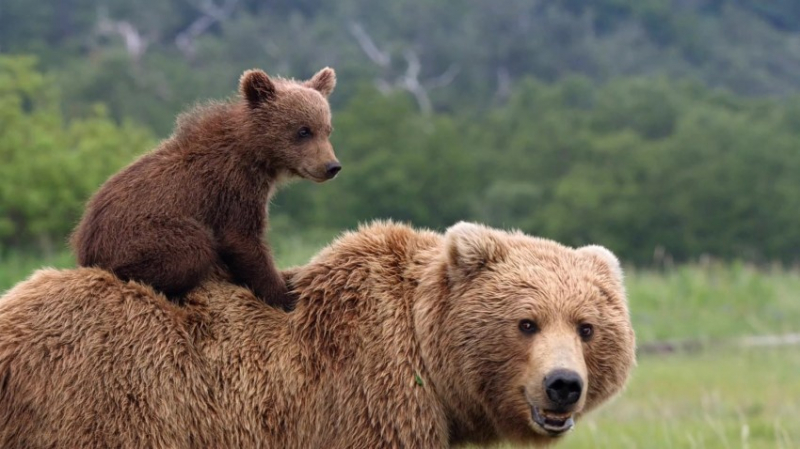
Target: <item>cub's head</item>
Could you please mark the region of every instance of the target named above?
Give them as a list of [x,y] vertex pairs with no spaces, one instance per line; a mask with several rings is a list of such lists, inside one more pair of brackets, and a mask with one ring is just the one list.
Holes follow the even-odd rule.
[[623,387],[635,362],[635,339],[629,316],[620,263],[611,252],[599,245],[573,249],[548,240],[530,237],[518,232],[510,233],[468,223],[460,223],[447,230],[441,272],[447,286],[446,311],[439,326],[444,328],[440,332],[444,369],[457,378],[452,389],[466,420],[488,423],[482,426],[491,430],[478,439],[499,439],[533,443],[547,443],[572,429],[578,417],[602,403]]
[[323,182],[336,176],[342,167],[335,155],[329,138],[332,131],[330,107],[327,98],[332,92],[337,81],[333,68],[324,68],[307,81],[302,82],[280,78],[272,78],[260,70],[248,70],[241,75],[239,91],[250,117],[247,121],[249,140],[256,144],[251,147],[263,150],[256,158],[280,176],[305,178],[318,182]]

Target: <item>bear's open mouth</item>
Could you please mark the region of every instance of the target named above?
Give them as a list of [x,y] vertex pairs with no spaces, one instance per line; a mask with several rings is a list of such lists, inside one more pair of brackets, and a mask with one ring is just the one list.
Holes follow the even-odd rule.
[[552,436],[559,436],[572,429],[574,425],[574,420],[572,414],[559,414],[545,410],[541,410],[537,407],[533,405],[532,409],[533,421],[542,429]]

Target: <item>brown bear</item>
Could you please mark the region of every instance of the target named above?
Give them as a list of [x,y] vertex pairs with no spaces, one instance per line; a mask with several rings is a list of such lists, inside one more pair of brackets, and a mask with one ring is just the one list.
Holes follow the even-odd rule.
[[326,67],[306,82],[270,77],[261,70],[245,71],[240,80],[240,97],[234,100],[197,107],[179,117],[174,133],[154,150],[109,179],[88,203],[87,209],[71,240],[79,265],[100,267],[111,271],[122,279],[147,283],[170,297],[179,297],[197,285],[221,261],[235,281],[250,288],[256,296],[274,306],[290,307],[291,303],[284,280],[279,274],[263,237],[267,222],[267,202],[278,186],[288,179],[298,177],[320,182],[333,178],[341,168],[329,140],[332,129],[328,97],[336,85],[335,71]]
[[0,298],[0,448],[100,447],[433,448],[505,442],[550,444],[571,429],[577,419],[621,390],[635,361],[634,340],[619,263],[609,251],[595,246],[573,249],[542,239],[461,222],[443,235],[389,223],[376,223],[339,238],[291,276],[300,299],[291,314],[265,305],[244,288],[213,279],[190,292],[181,308],[143,284],[121,281],[102,269],[42,270]]

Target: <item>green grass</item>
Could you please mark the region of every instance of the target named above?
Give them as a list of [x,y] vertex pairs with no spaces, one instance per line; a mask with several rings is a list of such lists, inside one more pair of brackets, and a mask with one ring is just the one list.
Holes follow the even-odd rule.
[[49,257],[34,256],[20,253],[15,253],[7,254],[0,258],[0,294],[18,282],[28,277],[36,270],[45,267],[65,268],[74,266],[73,256],[67,252],[63,252]]
[[[642,355],[627,390],[611,403],[579,422],[575,430],[558,448],[800,448],[800,347],[737,349],[731,346],[713,344],[698,352],[664,355]],[[640,344],[661,340],[695,340],[708,341],[748,335],[800,332],[800,270],[779,268],[761,269],[736,263],[686,265],[662,271],[628,269],[626,279],[633,322]],[[286,267],[305,263],[335,235],[331,231],[297,237],[281,228],[282,238],[275,244],[274,253],[279,265]],[[66,253],[45,259],[16,254],[0,259],[0,293],[42,266],[72,267],[72,257]]]
[[301,234],[295,232],[279,221],[271,225],[270,235],[280,235],[280,238],[270,239],[272,250],[277,263],[279,267],[284,268],[305,264],[321,249],[333,240],[340,232],[332,230],[322,230],[308,231]]
[[753,448],[800,448],[800,380],[800,347],[776,349],[736,350],[697,354],[683,354],[641,358],[628,388],[619,398],[577,423],[575,430],[564,440],[563,448]]
[[633,323],[640,343],[668,339],[713,339],[754,334],[770,334],[800,331],[800,271],[774,267],[768,270],[759,270],[751,266],[735,263],[724,264],[686,265],[663,272],[628,270],[626,281]]

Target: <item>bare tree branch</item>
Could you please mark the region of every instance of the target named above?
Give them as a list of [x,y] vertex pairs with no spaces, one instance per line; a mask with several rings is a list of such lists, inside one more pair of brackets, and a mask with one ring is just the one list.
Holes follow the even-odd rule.
[[407,49],[404,52],[404,57],[408,65],[405,74],[399,78],[397,84],[412,94],[415,98],[421,111],[426,115],[432,113],[432,105],[426,89],[419,81],[419,76],[421,69],[421,64],[418,55],[413,50]]
[[380,51],[373,41],[361,25],[355,22],[351,22],[348,27],[350,32],[354,37],[361,48],[368,57],[379,66],[383,68],[388,68],[391,62],[390,54]]
[[507,68],[503,66],[496,69],[497,79],[497,89],[495,92],[495,98],[500,101],[504,101],[511,96],[511,78],[509,72]]
[[452,83],[460,72],[460,67],[454,64],[449,66],[447,70],[440,75],[434,78],[429,79],[425,83],[426,89],[433,89],[438,88],[445,87]]
[[225,0],[223,4],[219,6],[212,0],[202,0],[198,3],[191,2],[203,15],[199,17],[188,27],[176,36],[175,41],[176,45],[188,59],[194,56],[196,49],[194,44],[196,39],[206,32],[211,26],[219,22],[223,22],[228,19],[233,12],[240,0]]
[[[424,81],[419,80],[422,70],[422,66],[419,56],[413,49],[407,48],[402,52],[407,65],[404,73],[395,77],[395,82],[390,82],[386,79],[392,74],[388,73],[383,77],[376,79],[376,87],[382,93],[387,94],[397,89],[405,90],[413,95],[421,112],[426,115],[432,113],[433,107],[429,95],[430,90],[447,86],[452,83],[460,71],[459,67],[452,65],[444,72],[438,76]],[[352,21],[347,27],[367,57],[386,72],[391,72],[391,56],[389,52],[381,50],[361,25]]]
[[127,52],[134,63],[131,68],[132,79],[136,86],[143,89],[152,89],[159,98],[168,100],[172,95],[169,85],[158,73],[145,70],[138,63],[147,50],[150,44],[156,40],[153,35],[145,36],[130,22],[123,20],[116,20],[109,18],[106,8],[100,7],[97,12],[97,20],[95,33],[102,36],[114,35],[122,37]]
[[110,19],[102,10],[99,14],[96,31],[99,35],[119,35],[123,40],[127,53],[137,62],[141,57],[146,51],[152,40],[142,36],[138,29],[134,25],[127,21],[118,21]]

